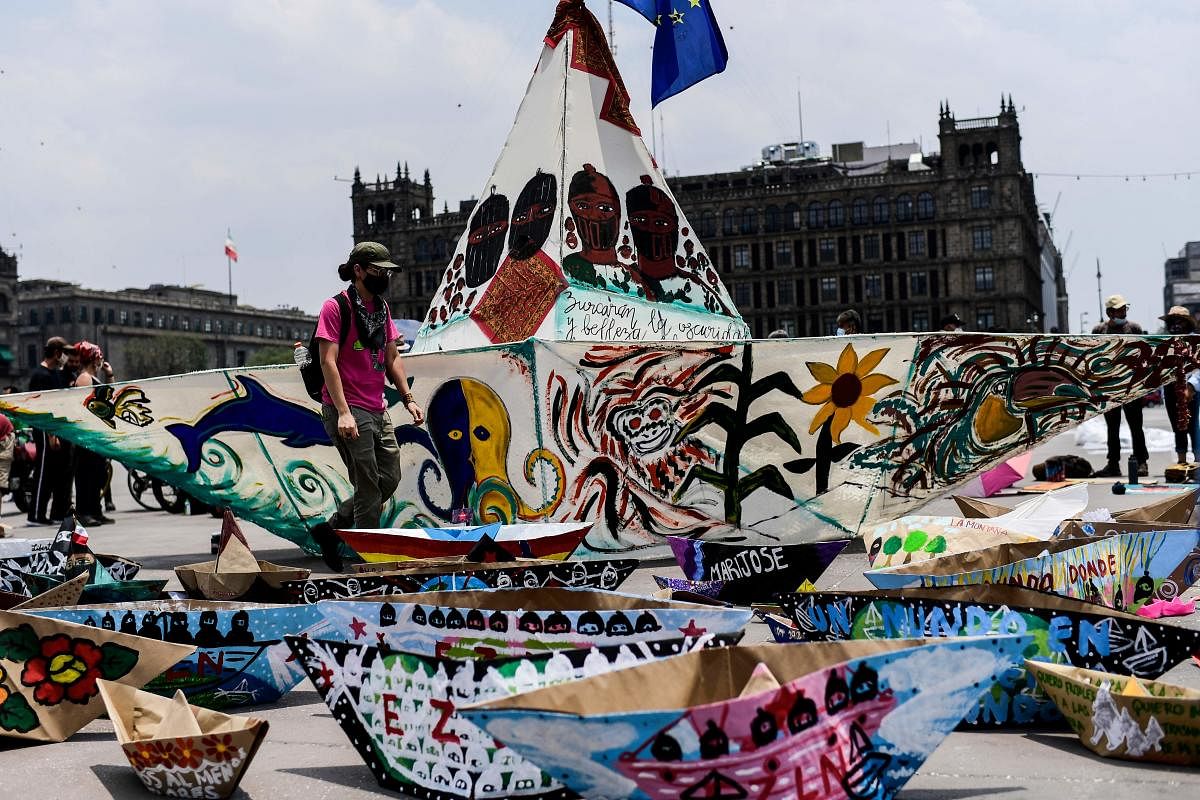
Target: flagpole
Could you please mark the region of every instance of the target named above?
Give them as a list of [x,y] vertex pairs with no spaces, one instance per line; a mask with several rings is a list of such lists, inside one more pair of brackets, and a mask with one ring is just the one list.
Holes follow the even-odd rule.
[[[228,288],[229,302],[232,308],[234,305],[234,298],[232,290],[232,257],[227,247],[226,249],[227,263]],[[227,241],[231,241],[231,233],[230,229],[227,229]]]

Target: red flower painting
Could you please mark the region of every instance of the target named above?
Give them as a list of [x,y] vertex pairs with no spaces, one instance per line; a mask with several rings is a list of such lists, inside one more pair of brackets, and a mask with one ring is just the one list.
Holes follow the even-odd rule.
[[91,642],[80,639],[74,639],[64,634],[55,634],[40,640],[37,653],[25,663],[20,682],[26,686],[35,687],[34,697],[37,702],[44,705],[55,705],[61,703],[64,698],[74,703],[85,704],[98,693],[97,679],[103,677],[100,667],[103,656],[101,649]]
[[216,734],[211,736],[207,736],[202,739],[206,754],[211,761],[221,763],[233,760],[240,755],[240,750],[233,745],[233,737],[228,734],[222,735]]
[[173,754],[173,763],[176,767],[188,769],[198,768],[203,758],[203,750],[197,746],[194,739],[182,738],[175,742]]

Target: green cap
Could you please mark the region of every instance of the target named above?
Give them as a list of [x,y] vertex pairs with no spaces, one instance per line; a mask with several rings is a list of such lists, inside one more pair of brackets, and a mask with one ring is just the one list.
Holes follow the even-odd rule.
[[388,249],[381,244],[374,242],[360,242],[354,246],[344,266],[356,264],[391,270],[400,269],[399,265],[392,262]]

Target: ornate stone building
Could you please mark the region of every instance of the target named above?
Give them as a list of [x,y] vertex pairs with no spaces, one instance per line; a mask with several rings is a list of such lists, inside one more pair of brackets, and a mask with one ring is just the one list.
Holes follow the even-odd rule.
[[[834,158],[811,157],[812,148],[796,149],[797,158],[766,158],[751,168],[669,179],[673,193],[715,262],[737,306],[757,338],[779,328],[793,335],[833,334],[837,314],[848,307],[859,310],[868,332],[933,330],[943,315],[956,312],[971,330],[1044,331],[1066,316],[1065,286],[1061,284],[1061,259],[1046,231],[1041,238],[1032,177],[1023,169],[1017,113],[1008,97],[995,117],[957,119],[945,104],[939,114],[939,153],[923,154],[915,143],[879,147],[837,146]],[[356,169],[352,195],[354,240],[380,240],[408,270],[393,286],[393,316],[421,319],[476,201],[463,201],[456,212],[433,213],[433,189],[427,170],[421,183],[411,181],[407,167],[398,167],[396,179],[363,182]],[[1053,288],[1043,285],[1056,270]],[[774,157],[786,148],[767,148]],[[1047,310],[1046,297],[1058,301]]]
[[17,299],[18,267],[16,257],[0,249],[0,380],[7,386],[19,372],[17,357],[18,346],[17,337],[17,322],[18,316]]
[[1167,258],[1164,264],[1164,275],[1165,279],[1163,300],[1164,312],[1174,305],[1186,306],[1194,315],[1200,313],[1200,240],[1186,243],[1175,258]]
[[306,343],[314,330],[317,318],[293,307],[269,310],[240,305],[226,293],[195,288],[157,284],[144,289],[109,291],[88,289],[74,283],[38,279],[19,282],[17,291],[19,304],[19,349],[23,376],[42,359],[42,348],[49,337],[59,335],[72,342],[87,339],[101,346],[119,379],[147,377],[129,374],[124,355],[125,346],[132,341],[172,334],[194,335],[204,342],[209,354],[209,368],[244,366],[260,348],[290,346],[298,339]]

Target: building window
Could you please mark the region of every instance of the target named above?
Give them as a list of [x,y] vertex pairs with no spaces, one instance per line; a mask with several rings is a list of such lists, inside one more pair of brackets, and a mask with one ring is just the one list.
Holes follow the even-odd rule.
[[775,243],[775,267],[789,267],[793,266],[792,246],[791,242],[784,241],[780,241]]
[[823,302],[836,302],[838,299],[838,282],[836,277],[824,277],[820,279],[820,300]]
[[768,205],[765,211],[765,232],[772,233],[777,232],[781,229],[782,218],[778,207],[773,205]]
[[181,318],[181,326],[182,330],[186,331],[190,330],[190,319],[186,317]]
[[828,205],[828,223],[830,227],[840,227],[844,225],[845,221],[844,209],[842,203],[837,200],[832,200]]
[[165,314],[159,314],[157,320],[157,327],[160,329],[165,329],[167,322],[167,318]]
[[55,312],[53,307],[47,307],[45,311],[45,320],[46,324],[55,324]]
[[700,237],[711,237],[715,236],[717,231],[716,216],[711,210],[706,210],[701,214],[700,221]]
[[736,245],[732,248],[733,262],[734,269],[748,269],[750,266],[750,249],[749,245],[741,244],[743,245]]
[[778,280],[776,286],[777,301],[779,305],[785,306],[794,304],[793,283],[791,280]]
[[262,325],[255,325],[255,335],[260,338],[263,336],[263,330]]
[[880,257],[880,238],[878,234],[868,234],[863,237],[863,256],[864,260],[878,260]]
[[864,279],[864,291],[866,299],[881,299],[883,294],[883,283],[881,274],[867,274]]
[[139,311],[133,311],[133,327],[141,327],[142,323],[142,313]]
[[216,333],[221,334],[224,332],[224,320],[218,319],[215,324],[215,329]]
[[809,228],[820,228],[825,226],[825,207],[822,203],[814,201],[809,204],[807,214],[807,223]]
[[851,215],[853,225],[863,225],[869,223],[869,214],[868,203],[865,198],[858,198],[853,201]]
[[920,309],[914,309],[911,313],[911,327],[914,332],[924,332],[930,330],[930,318],[928,310]]
[[752,290],[750,282],[739,282],[734,285],[734,300],[737,307],[746,308],[750,306],[752,298]]
[[107,311],[107,324],[112,325],[115,321],[115,313],[114,309],[110,308]]
[[874,199],[873,204],[873,215],[875,223],[887,223],[889,220],[889,202],[886,197],[879,196]]
[[129,321],[129,310],[122,309],[119,313],[118,317],[120,325],[127,325]]
[[935,203],[933,195],[928,192],[921,192],[917,198],[917,218],[923,220],[933,219],[935,215]]
[[741,221],[741,233],[746,234],[751,234],[757,232],[757,213],[755,209],[751,208],[747,208],[743,210]]
[[88,320],[88,310],[87,306],[81,304],[79,307],[79,312],[78,321],[85,324]]
[[245,326],[243,322],[239,321],[235,323],[235,332],[238,336],[244,334],[245,330]]
[[991,207],[990,196],[990,187],[986,185],[979,185],[970,187],[970,209],[987,209]]
[[[61,307],[61,322],[65,324],[72,322],[71,313],[71,308],[68,304]],[[86,316],[83,321],[86,322]]]
[[31,308],[29,311],[29,317],[28,321],[30,325],[39,325],[39,314],[37,309]]
[[823,238],[819,240],[819,258],[821,263],[835,263],[837,256],[836,239],[832,238]]
[[734,235],[737,231],[737,212],[732,209],[727,209],[723,215],[722,231],[724,235]]
[[915,297],[924,296],[928,295],[928,276],[926,272],[922,271],[910,273],[910,294]]
[[984,266],[975,266],[975,287],[976,291],[990,291],[995,289],[994,274],[994,268],[990,265]]
[[908,234],[908,255],[911,257],[923,257],[926,252],[926,236],[924,231],[910,231]]
[[795,320],[791,318],[781,320],[780,325],[780,329],[784,331],[789,338],[796,336],[796,324]]
[[801,228],[801,211],[799,205],[792,203],[785,205],[784,218],[784,230],[795,230]]
[[972,229],[972,240],[973,250],[978,251],[992,250],[992,228],[989,226],[980,226]]
[[976,330],[987,332],[995,327],[995,315],[993,307],[989,306],[981,306],[977,308],[976,317]]
[[899,222],[906,222],[911,220],[913,215],[913,203],[911,195],[903,194],[896,198],[896,220]]

